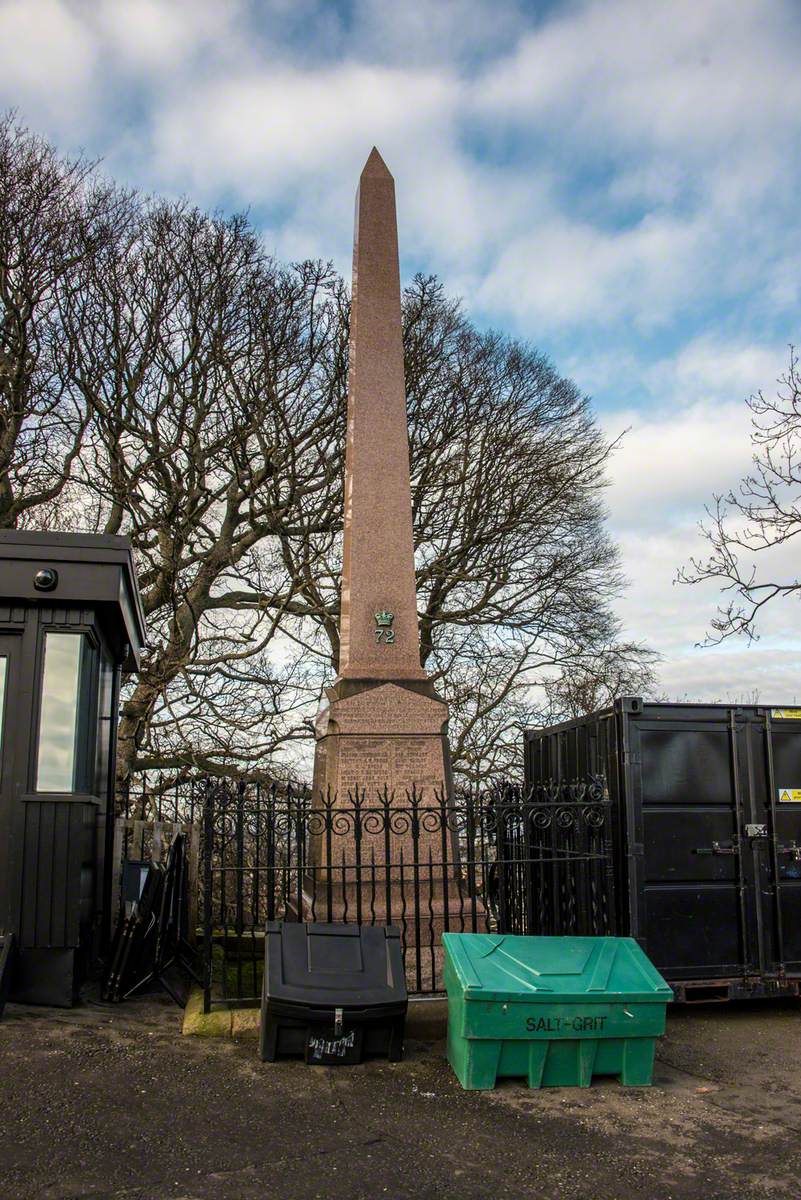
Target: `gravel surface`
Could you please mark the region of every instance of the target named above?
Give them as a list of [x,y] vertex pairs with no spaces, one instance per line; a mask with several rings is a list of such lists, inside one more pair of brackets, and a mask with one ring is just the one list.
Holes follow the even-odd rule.
[[0,1192],[1,1200],[117,1200],[220,1200],[407,1197],[540,1197],[546,1200],[736,1200],[801,1196],[801,1008],[793,1002],[697,1008],[671,1013],[652,1089],[628,1089],[605,1079],[588,1088],[533,1091],[509,1081],[491,1093],[463,1093],[446,1063],[442,1044],[411,1043],[403,1064],[375,1061],[353,1068],[308,1068],[297,1062],[261,1064],[254,1042],[181,1037],[181,1012],[166,1001],[144,998],[118,1007],[90,1003],[70,1012],[9,1006],[0,1027]]

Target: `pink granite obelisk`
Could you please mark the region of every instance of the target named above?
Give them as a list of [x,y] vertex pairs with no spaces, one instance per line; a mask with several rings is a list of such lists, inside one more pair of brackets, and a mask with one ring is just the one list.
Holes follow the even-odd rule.
[[450,770],[447,737],[448,711],[421,665],[417,614],[394,179],[375,147],[361,174],[356,201],[350,343],[339,671],[318,717],[314,785],[317,796],[336,796],[338,804],[347,805],[356,788],[364,790],[367,803],[375,801],[386,785],[398,804],[405,804],[412,785],[433,801],[434,793],[450,790]]

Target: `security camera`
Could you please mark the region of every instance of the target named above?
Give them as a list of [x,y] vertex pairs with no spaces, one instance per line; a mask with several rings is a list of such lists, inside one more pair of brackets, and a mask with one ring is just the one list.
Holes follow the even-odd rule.
[[43,568],[35,574],[33,582],[36,589],[42,591],[52,591],[57,587],[58,581],[58,572],[52,568]]

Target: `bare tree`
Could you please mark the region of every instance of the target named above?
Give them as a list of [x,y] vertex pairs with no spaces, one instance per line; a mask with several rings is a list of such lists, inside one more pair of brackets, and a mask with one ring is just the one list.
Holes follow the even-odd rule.
[[707,519],[700,528],[708,547],[707,557],[694,557],[678,574],[678,582],[693,584],[706,580],[717,581],[726,599],[720,605],[705,642],[711,645],[741,634],[750,640],[758,638],[758,621],[765,606],[778,599],[800,595],[801,580],[783,551],[801,532],[801,377],[797,355],[791,346],[788,369],[780,378],[775,397],[766,397],[761,391],[746,401],[752,416],[752,471],[727,495],[717,495],[706,509]]
[[70,479],[90,415],[73,377],[74,331],[65,324],[64,308],[70,294],[85,287],[93,257],[117,235],[126,210],[125,196],[97,179],[90,162],[60,158],[47,143],[20,128],[10,114],[0,120],[0,527],[13,528],[21,522],[44,524],[55,520],[58,498]]
[[[329,529],[341,472],[337,419],[342,400],[330,368],[337,281],[327,266],[309,263],[285,270],[268,258],[246,218],[211,218],[183,203],[142,202],[128,238],[99,255],[90,287],[74,296],[73,327],[79,331],[75,375],[92,420],[82,462],[81,487],[96,498],[96,510],[104,532],[130,534],[135,548],[151,647],[135,686],[123,705],[119,734],[118,773],[123,780],[137,763],[214,769],[215,765],[262,763],[290,732],[263,718],[287,695],[286,671],[270,676],[263,656],[289,610],[296,585],[277,550],[282,540],[309,529],[318,534]],[[240,697],[244,680],[260,695],[233,720],[231,698]]]
[[655,667],[661,658],[657,653],[638,643],[619,642],[607,646],[593,647],[590,653],[578,651],[577,660],[562,663],[558,674],[545,685],[547,704],[541,719],[542,724],[577,718],[610,706],[616,698],[626,695],[653,695],[656,685]]

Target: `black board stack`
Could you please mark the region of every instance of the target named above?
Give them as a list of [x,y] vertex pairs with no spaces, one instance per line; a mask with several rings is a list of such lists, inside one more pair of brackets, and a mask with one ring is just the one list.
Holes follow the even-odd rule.
[[14,940],[13,934],[0,931],[0,1019],[2,1017],[9,993],[11,984],[11,973],[13,962]]
[[113,940],[103,981],[102,994],[104,1000],[118,1002],[148,987],[160,987],[182,1006],[187,996],[185,975],[201,982],[194,966],[195,953],[188,941],[186,928],[187,892],[186,836],[179,833],[171,845],[165,865],[149,863],[127,863],[123,878],[122,897],[123,905]]

